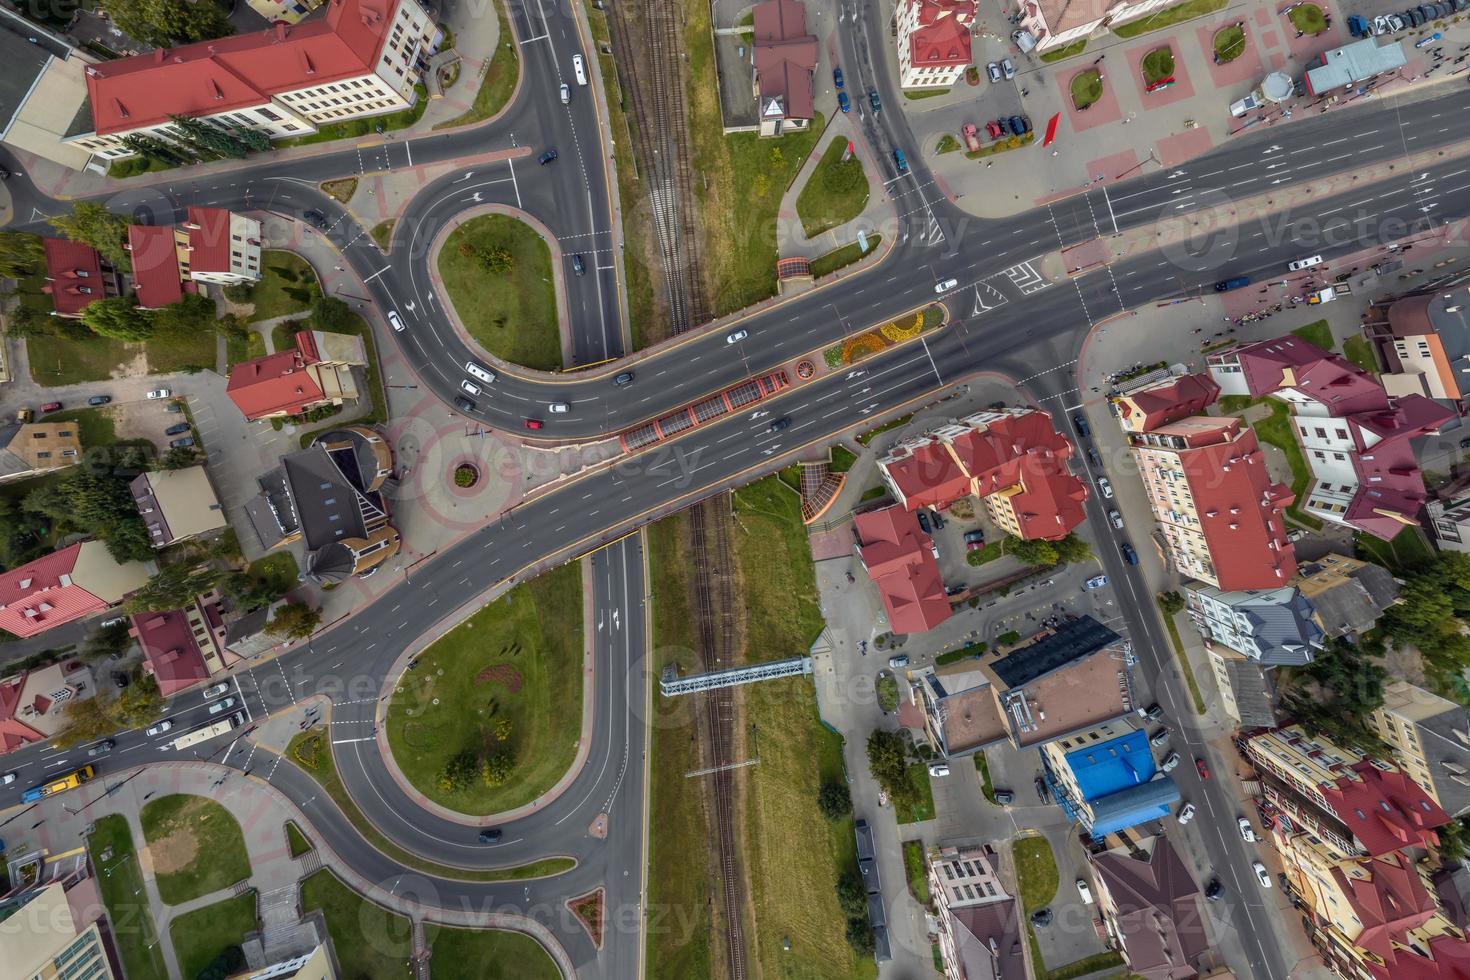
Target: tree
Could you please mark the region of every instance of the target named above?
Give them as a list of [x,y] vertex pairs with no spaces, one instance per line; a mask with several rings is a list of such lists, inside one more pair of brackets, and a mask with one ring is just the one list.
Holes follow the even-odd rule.
[[242,304],[252,302],[256,283],[250,282],[228,284],[223,289],[224,296],[233,303]]
[[865,912],[862,916],[849,917],[846,924],[845,936],[849,944],[858,955],[864,957],[871,956],[874,951],[874,937],[871,924]]
[[1080,563],[1092,557],[1091,547],[1083,540],[1072,532],[1059,541],[1052,542],[1053,547],[1060,561],[1068,563]]
[[839,906],[846,915],[853,917],[867,916],[867,893],[865,885],[858,873],[850,870],[844,872],[839,878],[835,886]]
[[49,518],[58,528],[92,534],[106,544],[110,553],[119,561],[142,560],[153,555],[145,526],[138,514],[126,481],[116,476],[77,472],[56,483],[35,488],[23,498],[22,506],[26,511]]
[[233,33],[233,28],[217,5],[205,2],[195,3],[184,0],[102,0],[102,6],[117,28],[135,40],[149,46],[163,48],[178,44],[221,37]]
[[1446,862],[1463,860],[1470,852],[1470,817],[1462,817],[1436,830],[1440,840],[1439,850],[1442,860]]
[[98,693],[92,697],[72,700],[65,704],[62,713],[66,725],[51,738],[51,745],[56,748],[64,749],[86,741],[91,741],[105,737],[116,730],[116,724],[104,694]]
[[160,612],[181,609],[191,603],[199,595],[210,590],[216,583],[217,573],[206,566],[195,566],[183,562],[164,566],[156,573],[137,591],[130,596],[125,606],[129,613]]
[[91,245],[105,258],[116,267],[125,271],[130,270],[131,266],[128,253],[124,246],[127,240],[128,219],[109,211],[105,206],[93,202],[79,201],[74,203],[71,213],[49,217],[47,221],[65,237]]
[[482,768],[482,778],[485,785],[489,787],[494,787],[502,785],[508,781],[513,774],[514,766],[510,752],[501,751],[494,754],[485,759]]
[[1417,647],[1429,673],[1442,686],[1451,686],[1456,675],[1470,666],[1470,638],[1461,631],[1462,618],[1470,614],[1470,555],[1456,552],[1443,552],[1435,559],[1404,573],[1404,583],[1400,590],[1400,603],[1388,608],[1379,625],[1381,631],[1400,645]]
[[867,741],[866,748],[871,773],[880,786],[885,791],[896,808],[906,807],[917,802],[917,793],[908,776],[906,747],[902,737],[895,732],[874,729]]
[[267,134],[259,130],[241,126],[231,126],[230,131],[231,135],[246,145],[248,149],[258,152],[269,151],[272,146],[270,138]]
[[817,802],[820,810],[824,817],[830,821],[835,821],[852,812],[852,806],[849,788],[845,784],[834,781],[828,781],[823,783],[819,790]]
[[196,447],[184,446],[186,447],[171,447],[167,453],[157,461],[157,468],[166,471],[178,470],[198,464],[202,460]]
[[247,572],[237,571],[228,574],[220,579],[218,583],[220,589],[231,601],[236,608],[246,611],[269,605],[285,593],[278,589],[269,581],[257,578]]
[[137,307],[134,298],[127,296],[121,296],[95,300],[83,310],[81,316],[83,323],[97,335],[127,342],[140,342],[148,339],[153,334],[153,321],[147,312]]
[[218,156],[242,160],[247,154],[248,148],[244,142],[226,130],[199,119],[180,115],[171,115],[171,119],[176,130],[182,138],[190,143]]
[[1024,540],[1011,536],[1006,539],[1005,548],[1007,553],[1012,555],[1026,564],[1036,566],[1049,566],[1057,564],[1061,559],[1055,543],[1042,540]]
[[467,788],[479,770],[480,763],[474,749],[466,749],[449,758],[439,776],[438,783],[442,790],[452,792]]
[[317,629],[321,621],[321,613],[304,604],[291,602],[281,607],[265,628],[267,633],[284,636],[291,639],[300,639],[308,637]]
[[16,307],[10,314],[7,326],[7,333],[13,337],[27,337],[50,336],[55,335],[54,322],[64,318],[49,316],[39,309],[22,304]]
[[109,712],[118,727],[131,728],[146,727],[162,715],[163,700],[157,681],[150,675],[136,676],[132,683],[111,703]]
[[124,621],[100,628],[89,636],[81,651],[81,657],[90,662],[96,662],[113,655],[123,653],[132,643],[128,623]]
[[218,333],[230,340],[247,340],[250,333],[249,328],[244,320],[235,313],[225,313],[217,318],[215,322],[215,328]]
[[339,298],[323,295],[317,295],[312,302],[310,317],[314,328],[325,332],[343,332],[352,326],[354,316],[348,304]]
[[1371,754],[1387,754],[1389,750],[1368,720],[1369,715],[1384,702],[1383,685],[1387,677],[1386,670],[1361,649],[1339,641],[1331,641],[1309,664],[1283,670],[1283,679],[1288,685],[1279,699],[1283,710],[1295,718],[1309,733],[1323,735],[1337,744],[1360,749]]
[[1182,612],[1186,606],[1185,599],[1178,591],[1167,591],[1159,594],[1160,605],[1164,612],[1171,616]]
[[39,236],[28,233],[9,231],[0,232],[0,278],[21,279],[33,273],[39,269],[44,257],[44,252]]
[[214,302],[204,295],[196,293],[184,295],[181,300],[153,311],[152,315],[155,331],[191,336],[198,333],[215,330],[216,310]]

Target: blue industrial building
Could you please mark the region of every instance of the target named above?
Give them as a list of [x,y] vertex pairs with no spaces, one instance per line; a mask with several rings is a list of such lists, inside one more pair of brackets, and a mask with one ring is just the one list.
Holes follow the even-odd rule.
[[1080,822],[1095,839],[1168,815],[1171,805],[1180,801],[1180,793],[1169,775],[1158,770],[1144,730],[1131,730],[1107,738],[1115,729],[1110,725],[1044,746],[1042,753],[1048,781],[1059,804],[1070,819]]

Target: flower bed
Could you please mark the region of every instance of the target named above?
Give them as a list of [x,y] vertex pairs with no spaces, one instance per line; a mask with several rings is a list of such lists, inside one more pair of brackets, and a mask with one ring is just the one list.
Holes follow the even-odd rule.
[[461,463],[455,467],[453,474],[454,486],[465,489],[472,488],[479,482],[480,476],[478,469],[473,465],[466,463]]
[[846,339],[843,343],[827,348],[824,352],[824,358],[829,369],[855,364],[870,356],[917,337],[924,332],[938,327],[943,321],[943,312],[939,307],[930,305],[923,310]]

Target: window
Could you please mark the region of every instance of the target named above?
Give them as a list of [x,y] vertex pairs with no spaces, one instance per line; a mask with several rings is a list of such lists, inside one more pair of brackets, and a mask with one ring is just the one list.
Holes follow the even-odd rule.
[[259,114],[266,119],[272,121],[279,121],[283,118],[270,109],[265,107],[261,107],[257,110]]

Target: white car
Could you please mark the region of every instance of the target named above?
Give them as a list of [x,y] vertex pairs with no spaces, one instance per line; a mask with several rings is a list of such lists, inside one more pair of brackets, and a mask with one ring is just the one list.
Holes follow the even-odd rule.
[[173,721],[170,719],[164,719],[145,730],[145,735],[150,737],[165,733],[173,728]]
[[1186,803],[1180,810],[1177,815],[1178,823],[1182,825],[1188,824],[1193,818],[1197,809],[1193,803]]
[[1372,28],[1375,36],[1380,36],[1391,32],[1387,17],[1381,15],[1374,18],[1372,22]]
[[406,329],[406,325],[400,316],[397,311],[390,311],[386,314],[392,328],[396,332],[401,332]]
[[896,655],[888,659],[888,666],[892,669],[901,669],[907,667],[910,661],[907,655]]
[[1170,772],[1180,764],[1180,755],[1176,752],[1171,752],[1162,762],[1160,766],[1161,771],[1166,772]]
[[728,344],[734,344],[744,339],[748,336],[748,331],[742,329],[727,335],[726,342]]
[[579,85],[584,86],[588,85],[584,62],[582,54],[575,54],[572,59],[572,62],[575,76]]
[[571,98],[570,88],[566,83],[562,83],[559,87],[560,100],[563,105],[569,105]]
[[1290,272],[1300,271],[1324,263],[1323,255],[1314,255],[1309,257],[1290,262],[1288,267]]
[[569,412],[569,404],[564,402],[556,402],[548,404],[548,412],[555,414],[563,414]]
[[1106,575],[1098,575],[1088,579],[1085,583],[1085,588],[1091,590],[1100,588],[1108,584],[1109,580]]
[[223,694],[228,691],[230,686],[228,682],[223,682],[205,689],[203,693],[204,698],[209,699]]
[[1119,511],[1115,509],[1111,509],[1108,516],[1113,527],[1117,529],[1121,529],[1125,526]]
[[1075,881],[1077,891],[1085,904],[1093,904],[1094,900],[1087,882],[1080,878]]
[[956,287],[959,284],[957,279],[951,278],[936,284],[935,291],[938,295]]
[[1246,843],[1254,843],[1256,838],[1249,820],[1247,817],[1240,817],[1237,823],[1241,837]]
[[171,397],[171,390],[166,388],[152,390],[147,393],[147,399],[152,400],[165,399]]
[[1099,477],[1097,480],[1097,485],[1102,496],[1106,499],[1113,499],[1113,489],[1109,480],[1105,477]]
[[1002,76],[1002,71],[999,65],[993,61],[987,64],[987,73],[989,78],[992,83],[1001,81]]
[[478,395],[482,392],[478,386],[467,380],[462,380],[460,383],[460,387],[466,392],[471,395]]
[[934,777],[944,777],[950,775],[950,767],[946,764],[931,764],[928,768],[930,775]]
[[227,697],[217,701],[210,706],[208,713],[212,715],[217,714],[232,707],[235,703],[234,697]]
[[1252,866],[1258,880],[1262,887],[1268,889],[1272,887],[1270,876],[1265,867],[1260,861],[1255,861]]
[[13,772],[9,772],[2,777],[0,777],[0,785],[9,785],[17,780],[17,773]]

